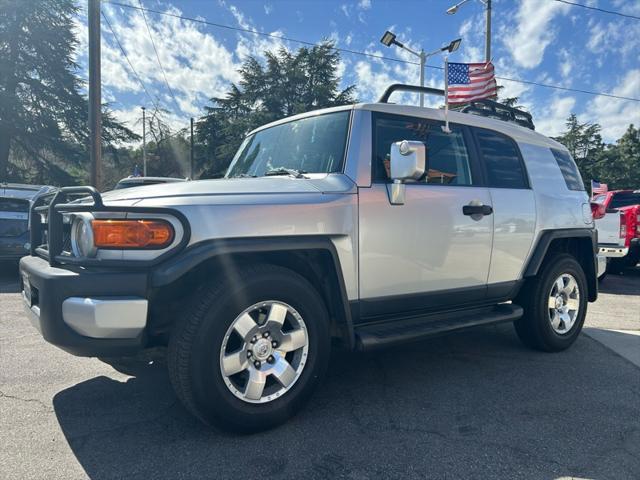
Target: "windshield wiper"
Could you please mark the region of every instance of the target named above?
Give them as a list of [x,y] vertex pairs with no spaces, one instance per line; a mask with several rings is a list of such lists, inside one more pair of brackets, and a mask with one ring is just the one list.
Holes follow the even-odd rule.
[[267,171],[263,176],[268,176],[289,175],[295,178],[308,178],[302,174],[307,172],[296,170],[298,169],[293,169],[282,167],[278,167]]
[[255,178],[258,176],[245,173],[240,173],[229,178]]

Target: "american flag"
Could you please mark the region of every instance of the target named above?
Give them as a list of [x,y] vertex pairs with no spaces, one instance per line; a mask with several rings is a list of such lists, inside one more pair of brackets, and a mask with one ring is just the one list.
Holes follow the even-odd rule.
[[453,104],[466,103],[472,100],[495,97],[497,96],[497,87],[495,79],[494,67],[490,61],[483,63],[448,63],[448,73],[447,77],[448,87],[448,103]]
[[603,194],[607,193],[608,189],[608,188],[607,184],[597,182],[597,181],[592,180],[591,182],[592,196],[596,195],[597,194]]

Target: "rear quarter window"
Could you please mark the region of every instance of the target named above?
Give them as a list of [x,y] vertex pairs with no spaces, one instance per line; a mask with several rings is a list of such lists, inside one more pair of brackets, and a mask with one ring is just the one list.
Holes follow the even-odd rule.
[[511,138],[493,131],[478,129],[473,129],[478,143],[479,152],[487,174],[488,187],[497,188],[528,189],[528,182],[519,150],[516,144]]
[[584,183],[580,173],[575,163],[568,152],[563,151],[551,148],[551,151],[561,171],[568,189],[575,191],[585,191]]

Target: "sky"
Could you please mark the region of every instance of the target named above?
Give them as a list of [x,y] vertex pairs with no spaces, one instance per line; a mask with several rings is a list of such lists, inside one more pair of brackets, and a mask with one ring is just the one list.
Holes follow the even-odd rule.
[[[102,18],[102,79],[103,97],[117,117],[135,131],[141,131],[141,105],[151,111],[155,103],[167,111],[166,120],[175,129],[187,127],[190,118],[202,115],[211,98],[224,96],[231,84],[239,79],[238,69],[249,56],[264,58],[264,51],[281,48],[296,49],[304,45],[284,38],[316,43],[328,38],[334,40],[339,48],[414,62],[416,58],[398,47],[387,48],[378,41],[385,30],[392,30],[401,42],[415,50],[432,51],[459,37],[463,39],[460,48],[448,58],[453,62],[475,62],[484,60],[484,6],[480,0],[469,0],[453,16],[445,13],[455,0],[298,0],[140,0],[144,7],[173,15],[145,12],[147,25],[141,11],[122,7],[103,0],[102,9],[116,35]],[[640,20],[581,8],[553,0],[493,0],[492,57],[497,76],[640,99]],[[498,79],[504,97],[516,96],[533,115],[537,131],[552,136],[563,132],[568,114],[575,113],[581,122],[600,123],[604,141],[613,142],[623,134],[629,124],[640,125],[640,102],[559,90]],[[343,87],[355,84],[359,101],[374,101],[390,83],[418,83],[419,68],[415,65],[342,52],[339,69]],[[584,4],[640,17],[640,0],[573,0]],[[87,77],[87,42],[86,11],[81,11],[76,21],[79,43],[76,57],[82,76]],[[439,54],[429,58],[425,72],[425,85],[443,88],[444,81],[442,69],[444,58]],[[174,16],[197,18],[218,24],[272,35],[267,36],[179,19]],[[140,6],[139,0],[113,0],[125,4]],[[415,97],[396,97],[396,101],[413,102]],[[428,99],[427,106],[437,106],[442,100]],[[120,50],[116,38],[128,56],[129,62]],[[132,69],[136,71],[144,86],[137,79]]]

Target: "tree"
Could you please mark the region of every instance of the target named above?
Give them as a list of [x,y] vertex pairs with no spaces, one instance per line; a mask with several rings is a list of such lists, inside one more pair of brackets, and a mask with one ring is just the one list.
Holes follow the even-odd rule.
[[600,168],[599,163],[602,161],[605,150],[605,145],[600,134],[601,128],[599,124],[585,123],[579,123],[576,115],[572,113],[567,119],[566,123],[567,131],[554,139],[566,147],[574,159],[579,169],[583,179],[586,183],[593,179],[598,179],[604,181],[600,177]]
[[196,131],[198,168],[204,171],[202,176],[213,176],[224,171],[245,135],[251,130],[263,124],[296,114],[316,109],[355,103],[355,86],[339,89],[340,79],[337,73],[339,55],[331,41],[311,48],[301,48],[294,53],[282,48],[276,52],[266,52],[265,66],[252,56],[240,68],[241,79],[237,85],[232,84],[225,98],[212,98],[210,106],[205,107],[207,113],[197,122]]
[[[87,100],[80,92],[83,83],[76,73],[78,67],[72,58],[78,44],[73,31],[72,18],[78,11],[73,0],[40,0],[36,2],[17,0],[0,0],[0,180],[24,178],[31,175],[34,180],[68,184],[86,175],[87,147],[88,143]],[[103,115],[102,141],[108,146],[138,138],[134,133],[116,121],[105,107]]]
[[633,124],[631,124],[621,138],[617,140],[615,144],[607,146],[605,150],[601,155],[597,165],[597,178],[608,185],[609,189],[632,189],[640,187],[640,129],[635,128]]

